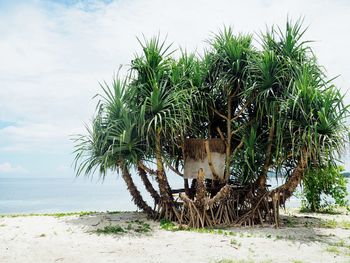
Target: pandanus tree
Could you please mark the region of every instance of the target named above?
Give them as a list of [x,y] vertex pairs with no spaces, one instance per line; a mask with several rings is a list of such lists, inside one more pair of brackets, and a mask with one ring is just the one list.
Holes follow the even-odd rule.
[[[156,159],[156,175],[159,186],[159,190],[161,199],[161,216],[171,219],[178,217],[177,211],[164,167],[164,163],[166,163],[164,152],[173,153],[171,152],[176,151],[185,132],[189,129],[192,122],[192,111],[191,102],[196,95],[195,90],[192,85],[184,86],[183,82],[187,79],[186,73],[187,62],[185,53],[178,63],[171,57],[170,46],[166,46],[164,42],[160,42],[158,38],[154,38],[149,41],[145,40],[145,44],[141,44],[143,50],[143,54],[137,57],[132,61],[131,68],[131,77],[129,87],[130,92],[129,103],[135,111],[134,114],[141,114],[144,118],[144,123],[140,129],[140,135],[146,142],[150,151],[150,157]],[[172,158],[167,157],[168,163]]]
[[[93,127],[88,136],[81,136],[77,139],[76,160],[77,174],[84,172],[90,174],[97,167],[104,177],[107,169],[121,168],[123,177],[128,179],[128,190],[135,189],[130,186],[131,178],[128,167],[132,166],[137,169],[146,188],[154,199],[158,207],[159,216],[174,220],[178,218],[176,206],[171,191],[164,166],[169,165],[175,160],[174,153],[179,151],[184,134],[190,127],[192,121],[191,102],[196,96],[195,87],[186,79],[193,57],[184,53],[179,62],[171,58],[170,46],[165,46],[165,42],[160,42],[159,38],[154,38],[149,41],[141,42],[143,53],[135,57],[131,64],[130,73],[125,81],[115,80],[111,89],[106,83],[103,87],[104,93],[101,97],[96,117],[93,122]],[[155,214],[141,202],[135,201],[142,199],[138,191],[130,191],[137,206],[151,215]],[[149,181],[147,175],[154,174],[159,186],[159,194]],[[156,160],[156,171],[146,166],[146,162]],[[128,174],[127,178],[123,174]]]
[[[127,99],[125,81],[115,80],[111,87],[106,84],[101,86],[104,92],[99,96],[100,98],[97,109],[96,115],[93,120],[92,128],[87,128],[88,135],[79,135],[76,139],[76,167],[77,175],[84,173],[87,175],[91,175],[98,169],[99,174],[104,178],[109,170],[113,171],[119,169],[135,204],[149,215],[153,215],[154,211],[145,201],[137,188],[129,171],[130,167],[137,167],[139,161],[147,152],[147,148],[145,142],[139,135],[138,125],[142,125],[143,119],[142,115],[135,114],[131,108],[125,103]],[[151,184],[146,177],[145,185],[150,186]],[[153,198],[157,201],[157,195]],[[152,187],[147,190],[152,191]]]
[[[103,177],[109,169],[120,169],[124,179],[136,205],[152,216],[189,223],[193,226],[253,222],[258,218],[262,222],[271,209],[271,199],[274,211],[292,195],[308,168],[333,164],[345,145],[347,132],[345,120],[349,113],[339,89],[332,84],[319,64],[307,41],[302,40],[304,33],[301,21],[292,24],[288,21],[284,30],[273,28],[260,36],[261,45],[254,48],[251,35],[234,35],[232,28],[225,28],[208,41],[209,45],[203,56],[182,52],[175,60],[170,46],[156,38],[141,42],[142,52],[132,60],[129,74],[123,81],[115,80],[112,86],[102,85],[104,92],[101,96],[92,125],[87,134],[77,138],[76,161],[77,173],[92,174],[97,168]],[[188,138],[214,139],[223,141],[225,148],[225,172],[222,179],[213,174],[210,184],[217,190],[206,193],[203,170],[198,171],[198,180],[194,194],[180,194],[181,203],[174,199],[166,171],[170,169],[177,175],[182,176],[185,159],[185,143]],[[152,209],[144,200],[133,182],[130,168],[137,169],[146,189],[155,201],[156,209]],[[266,185],[269,170],[287,175],[285,183],[275,189],[269,190]],[[235,192],[233,184],[242,186],[248,193]],[[149,176],[155,176],[158,187],[157,191],[149,180]],[[155,161],[155,171],[148,164]],[[185,189],[188,189],[188,182],[185,178]],[[260,214],[261,205],[265,212]]]
[[255,118],[254,118],[257,149],[261,150],[259,155],[263,161],[257,174],[259,187],[263,187],[266,182],[268,170],[284,170],[287,175],[286,183],[278,188],[273,190],[272,194],[278,193],[283,200],[290,197],[300,182],[305,171],[309,165],[323,165],[336,160],[335,153],[340,153],[344,146],[347,133],[347,128],[345,124],[345,119],[348,115],[348,108],[343,103],[343,98],[338,89],[327,79],[322,67],[318,65],[314,54],[308,45],[308,41],[302,41],[302,37],[305,32],[302,28],[301,20],[293,25],[288,21],[284,32],[278,28],[270,31],[263,35],[263,52],[259,53],[257,57],[251,61],[250,75],[252,86],[245,91],[245,96],[256,98],[254,105]]
[[242,35],[234,36],[231,28],[225,28],[216,35],[209,41],[211,48],[205,55],[204,60],[206,64],[207,71],[203,83],[203,94],[207,101],[209,117],[209,127],[210,132],[209,137],[219,137],[225,142],[226,150],[226,166],[225,170],[224,181],[229,179],[231,171],[232,152],[241,148],[240,139],[236,135],[238,129],[245,125],[241,120],[242,114],[247,108],[251,101],[240,95],[247,85],[248,62],[253,53],[252,40],[252,35]]

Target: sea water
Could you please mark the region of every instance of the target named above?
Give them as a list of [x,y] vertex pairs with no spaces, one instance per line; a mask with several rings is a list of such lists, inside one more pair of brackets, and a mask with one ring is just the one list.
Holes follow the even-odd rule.
[[83,178],[73,178],[0,178],[0,214],[17,213],[46,213],[61,212],[84,211],[131,211],[136,209],[127,190],[123,180],[120,178],[106,178],[103,182],[102,180]]
[[[0,214],[29,213],[48,213],[63,212],[86,211],[134,211],[137,209],[133,202],[124,182],[119,176],[109,176],[103,181],[96,178],[91,179],[83,177],[76,178],[73,176],[70,178],[0,178]],[[144,189],[139,177],[135,174],[133,178],[145,199],[153,207],[153,202]],[[172,180],[170,182],[173,188],[183,188],[183,179],[177,176],[171,176]],[[287,207],[296,207],[300,206],[300,199],[294,196],[286,203]],[[270,177],[268,182],[272,188],[283,183],[283,180]],[[153,180],[154,186],[156,187],[155,180]],[[348,183],[348,191],[350,187]]]

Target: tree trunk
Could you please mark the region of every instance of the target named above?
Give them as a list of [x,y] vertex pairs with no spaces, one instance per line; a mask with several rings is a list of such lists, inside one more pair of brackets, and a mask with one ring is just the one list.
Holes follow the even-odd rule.
[[274,125],[274,121],[273,121],[269,131],[268,143],[266,151],[265,162],[262,171],[261,175],[258,178],[258,188],[262,190],[266,188],[267,176],[268,171],[270,167],[271,161],[272,150],[272,146],[274,134],[274,129],[275,131]]
[[229,94],[228,99],[228,105],[227,111],[228,109],[227,122],[226,147],[226,162],[225,173],[224,178],[226,182],[229,178],[230,171],[231,165],[231,139],[232,137],[231,132],[232,128],[231,130],[232,108],[232,99],[231,94]]
[[122,176],[132,197],[132,199],[137,207],[147,213],[147,215],[154,217],[154,212],[152,208],[144,201],[142,196],[133,181],[131,175],[126,167],[122,166],[121,165]]
[[294,170],[291,175],[284,184],[276,188],[271,191],[270,195],[272,198],[277,197],[278,200],[280,205],[284,204],[286,200],[290,198],[300,183],[303,177],[306,167],[306,161],[301,160],[298,164],[297,166]]
[[177,212],[177,210],[175,206],[175,202],[173,197],[171,191],[165,172],[162,160],[161,149],[161,145],[160,132],[158,129],[156,136],[156,152],[157,174],[157,179],[159,187],[160,197],[161,198],[160,207],[161,209],[159,217],[167,219],[180,221],[180,218]]
[[164,169],[163,163],[162,161],[161,150],[160,131],[157,131],[156,138],[156,156],[157,172],[157,176],[159,185],[159,189],[161,198],[168,201],[173,199],[172,198],[171,192],[166,175]]
[[152,184],[149,180],[147,176],[147,175],[146,171],[139,166],[138,167],[138,173],[142,180],[146,189],[154,200],[156,206],[159,203],[160,199],[160,197],[158,193],[154,188]]
[[197,207],[197,208],[202,209],[204,206],[206,194],[205,177],[204,171],[201,167],[198,172],[197,180],[196,199],[195,203]]
[[217,173],[213,164],[212,159],[209,143],[209,140],[206,140],[205,142],[205,146],[208,162],[209,167],[212,173],[213,179],[213,181],[215,181],[219,180],[219,177]]

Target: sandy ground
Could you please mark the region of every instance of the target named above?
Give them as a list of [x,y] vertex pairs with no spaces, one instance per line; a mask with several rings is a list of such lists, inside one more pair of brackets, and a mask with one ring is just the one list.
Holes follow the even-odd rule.
[[[217,233],[201,233],[190,231],[170,231],[161,229],[159,223],[147,220],[142,213],[120,213],[114,214],[100,213],[91,215],[58,217],[52,216],[36,216],[4,217],[0,218],[0,263],[12,262],[21,263],[31,262],[35,263],[48,262],[147,262],[221,262],[261,262],[350,262],[350,229],[350,215],[289,215],[283,217],[284,225],[280,228],[266,227],[250,228],[246,227],[221,230]],[[96,230],[109,225],[132,229],[125,234],[97,234]],[[150,224],[151,231],[147,233],[137,233],[133,229],[145,223]]]

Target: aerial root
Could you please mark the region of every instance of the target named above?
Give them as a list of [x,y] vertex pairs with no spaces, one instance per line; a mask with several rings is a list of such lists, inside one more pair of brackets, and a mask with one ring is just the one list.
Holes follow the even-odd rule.
[[[208,193],[200,200],[189,198],[185,193],[181,193],[179,198],[182,202],[178,208],[180,211],[179,224],[185,224],[189,227],[198,228],[220,226],[251,226],[269,224],[275,224],[278,228],[279,214],[279,202],[270,198],[268,190],[261,193],[252,193],[248,194],[241,191],[237,191],[228,185],[226,185],[214,196],[210,198]],[[252,196],[249,198],[246,196]],[[243,194],[245,198],[242,197]]]

